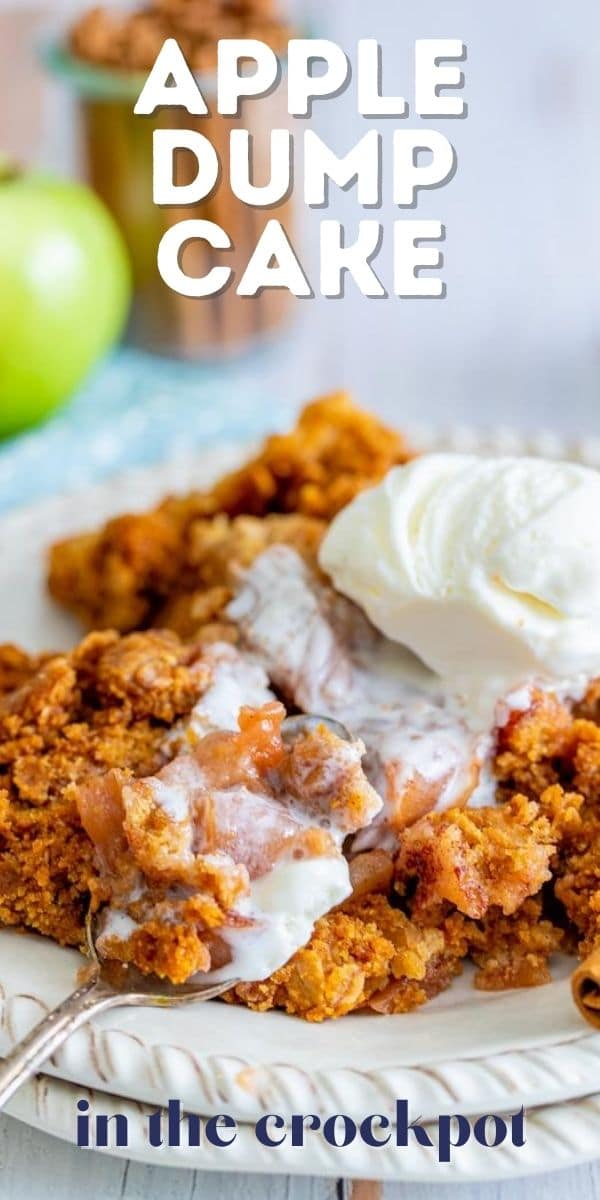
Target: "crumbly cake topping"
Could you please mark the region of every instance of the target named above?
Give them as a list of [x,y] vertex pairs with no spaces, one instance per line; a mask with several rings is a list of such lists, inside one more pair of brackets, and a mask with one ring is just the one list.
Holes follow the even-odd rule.
[[343,392],[311,403],[303,412],[294,431],[269,437],[258,455],[243,467],[221,479],[212,489],[168,498],[156,509],[143,514],[128,514],[109,521],[101,530],[63,540],[53,547],[50,558],[49,583],[51,594],[90,628],[112,627],[124,632],[154,624],[167,625],[188,639],[208,623],[210,637],[232,595],[237,573],[271,543],[291,544],[308,560],[313,562],[326,522],[358,492],[381,478],[392,464],[405,461],[410,453],[403,438],[383,425],[376,417],[356,409]]

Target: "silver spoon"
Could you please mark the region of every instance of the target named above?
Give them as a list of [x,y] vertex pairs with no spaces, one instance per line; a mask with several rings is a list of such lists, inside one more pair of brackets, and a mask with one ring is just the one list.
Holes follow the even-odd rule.
[[[185,984],[176,986],[153,975],[146,975],[129,965],[102,962],[97,955],[92,920],[89,913],[86,919],[86,941],[91,961],[87,973],[87,979],[33,1028],[0,1063],[0,1111],[20,1086],[49,1058],[59,1049],[71,1034],[94,1016],[112,1008],[130,1006],[150,1006],[168,1008],[190,1003],[210,1000],[220,996],[240,981],[234,978],[213,984]],[[287,718],[282,725],[282,734],[286,744],[323,723],[342,740],[351,740],[351,736],[343,725],[329,718],[312,715]]]
[[19,1087],[49,1058],[58,1050],[71,1034],[94,1016],[109,1009],[122,1006],[143,1006],[172,1007],[192,1002],[214,999],[240,981],[233,979],[211,985],[173,985],[152,975],[145,975],[130,966],[101,962],[96,955],[91,919],[88,914],[86,921],[87,946],[92,962],[87,971],[87,979],[33,1028],[2,1061],[0,1067],[0,1110],[7,1103]]

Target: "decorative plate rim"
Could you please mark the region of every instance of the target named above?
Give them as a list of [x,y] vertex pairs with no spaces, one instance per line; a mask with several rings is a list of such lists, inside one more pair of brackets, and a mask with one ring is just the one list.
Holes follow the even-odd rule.
[[[225,1150],[202,1144],[199,1149],[162,1147],[157,1151],[148,1146],[145,1120],[155,1108],[110,1093],[79,1087],[41,1074],[24,1086],[7,1107],[5,1112],[19,1120],[67,1143],[76,1144],[76,1101],[84,1097],[89,1103],[91,1116],[101,1113],[109,1117],[119,1113],[128,1119],[128,1145],[123,1148],[95,1148],[98,1152],[153,1165],[221,1172],[281,1174],[407,1182],[468,1183],[524,1177],[575,1166],[595,1159],[600,1129],[600,1093],[591,1094],[574,1101],[537,1107],[526,1114],[526,1144],[520,1148],[504,1143],[491,1153],[472,1138],[454,1153],[450,1164],[438,1163],[435,1151],[412,1142],[407,1147],[383,1146],[375,1151],[357,1140],[342,1150],[329,1145],[319,1134],[300,1149],[285,1145],[270,1150],[257,1140],[252,1123],[238,1123],[235,1142]],[[435,1144],[436,1133],[434,1125],[425,1126]]]

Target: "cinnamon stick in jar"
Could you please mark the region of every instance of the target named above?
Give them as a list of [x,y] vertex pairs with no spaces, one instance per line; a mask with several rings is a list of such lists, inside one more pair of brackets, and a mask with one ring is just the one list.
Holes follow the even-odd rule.
[[[109,8],[93,8],[76,22],[71,33],[70,50],[80,64],[88,63],[97,71],[82,88],[79,107],[85,174],[112,212],[126,239],[133,265],[134,295],[129,333],[132,342],[154,351],[188,359],[216,359],[238,352],[271,334],[286,320],[291,298],[284,291],[267,289],[253,297],[239,297],[235,287],[269,218],[279,219],[290,237],[294,217],[289,197],[268,210],[248,206],[233,195],[228,177],[229,137],[232,129],[248,127],[255,151],[258,181],[268,172],[271,129],[288,124],[287,109],[281,92],[254,99],[237,119],[221,115],[215,110],[217,40],[229,37],[258,37],[282,55],[292,32],[278,15],[275,0],[152,0],[149,6],[130,13],[115,13]],[[190,205],[154,206],[152,191],[152,137],[154,128],[190,128],[204,134],[213,145],[224,167],[216,187],[206,199]],[[192,71],[200,78],[211,109],[207,116],[196,118],[177,108],[160,110],[146,118],[134,117],[130,81],[150,68],[164,39],[176,37]],[[224,264],[232,268],[233,280],[221,292],[205,297],[188,297],[168,288],[158,273],[156,258],[160,238],[174,223],[195,219],[208,219],[227,232],[233,248],[221,253],[198,239],[183,244],[180,259],[181,269],[192,277],[207,275],[213,266]],[[175,171],[176,183],[192,182],[195,167],[185,151],[177,156]],[[100,67],[111,71],[110,93],[93,91]]]

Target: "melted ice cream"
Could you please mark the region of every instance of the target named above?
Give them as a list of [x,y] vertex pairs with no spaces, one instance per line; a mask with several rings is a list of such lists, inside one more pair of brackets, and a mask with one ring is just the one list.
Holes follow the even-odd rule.
[[202,666],[209,665],[211,672],[211,682],[194,707],[188,721],[188,728],[197,738],[215,730],[237,730],[239,710],[244,706],[258,708],[274,699],[264,667],[250,655],[241,653],[232,645],[222,642],[206,645],[202,655]]
[[[321,727],[298,739],[291,751],[277,750],[271,767],[259,756],[272,753],[270,736],[256,742],[245,732],[203,738],[193,751],[179,754],[155,776],[133,781],[114,775],[96,781],[79,802],[81,818],[113,877],[119,873],[118,855],[124,832],[135,855],[135,875],[122,886],[118,882],[98,940],[99,952],[114,953],[114,939],[127,939],[148,920],[177,920],[177,903],[206,889],[206,865],[215,867],[224,883],[234,885],[235,897],[231,911],[214,927],[221,944],[229,949],[228,963],[202,978],[263,979],[284,962],[309,938],[315,920],[347,897],[351,890],[348,865],[341,851],[345,836],[370,823],[383,804],[361,771],[362,743],[342,741]],[[253,714],[253,722],[270,721],[276,734],[282,706],[272,705]]]
[[238,623],[248,648],[260,658],[272,682],[302,710],[330,716],[344,723],[353,734],[363,739],[367,748],[365,766],[372,783],[384,798],[385,808],[377,829],[365,830],[360,838],[361,848],[389,838],[389,829],[397,830],[425,812],[465,802],[477,786],[480,769],[489,750],[489,737],[471,727],[459,703],[442,694],[439,681],[407,652],[386,641],[374,631],[357,608],[317,582],[299,555],[288,547],[274,546],[259,556],[249,570],[237,596],[229,607],[229,615]]

